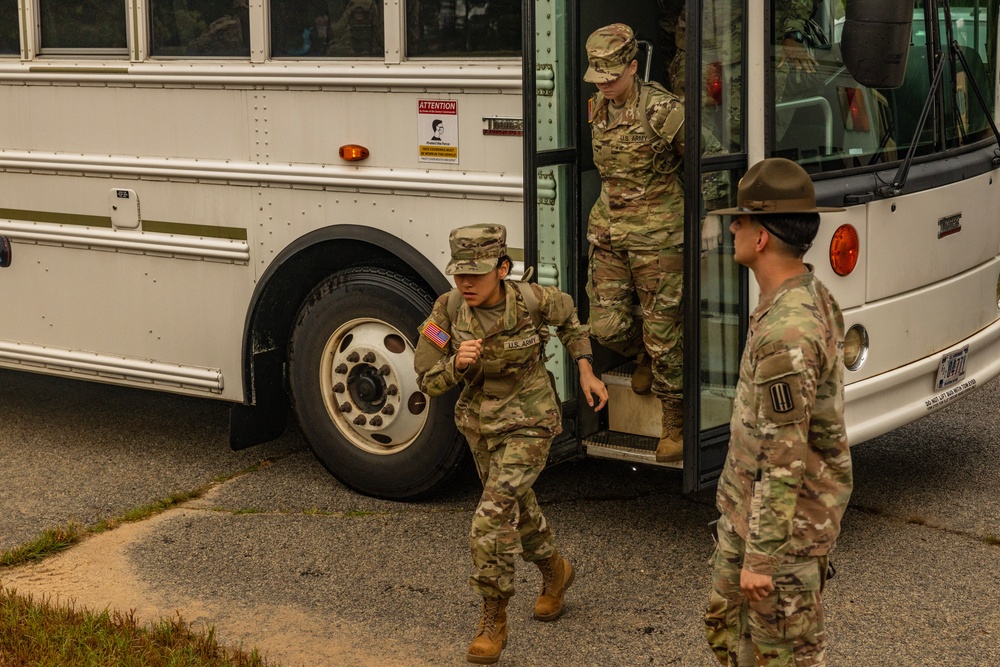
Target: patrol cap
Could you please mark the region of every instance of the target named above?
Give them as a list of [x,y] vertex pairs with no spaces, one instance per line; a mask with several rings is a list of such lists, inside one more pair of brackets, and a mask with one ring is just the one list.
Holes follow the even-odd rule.
[[446,268],[446,274],[485,274],[497,267],[498,260],[507,254],[506,229],[503,225],[491,224],[479,224],[453,229],[450,233],[449,240],[451,252],[451,260]]
[[816,205],[814,186],[807,172],[799,164],[784,158],[768,158],[757,163],[750,168],[739,182],[736,207],[712,211],[713,215],[764,215],[788,213],[818,213],[843,211],[843,208],[827,207],[820,207]]
[[584,81],[592,83],[603,83],[613,81],[622,75],[628,65],[635,59],[638,48],[632,28],[624,24],[615,23],[596,30],[587,38],[586,47],[589,66],[584,76]]

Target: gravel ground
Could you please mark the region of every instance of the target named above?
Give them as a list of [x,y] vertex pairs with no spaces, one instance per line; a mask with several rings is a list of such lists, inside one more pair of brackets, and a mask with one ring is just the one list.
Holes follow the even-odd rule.
[[[293,428],[278,442],[236,454],[227,448],[227,407],[216,403],[0,371],[0,489],[0,548],[11,548],[47,528],[73,520],[90,523],[162,497],[247,470],[264,458],[271,464],[231,478],[208,495],[124,534],[113,547],[143,599],[215,627],[221,639],[258,645],[284,665],[461,665],[477,619],[477,601],[465,582],[469,570],[466,535],[478,494],[475,480],[466,475],[446,496],[413,505],[355,495],[324,472]],[[856,488],[834,560],[839,570],[825,597],[831,641],[830,665],[864,666],[945,664],[974,667],[1000,664],[1000,614],[996,602],[1000,496],[1000,383],[992,383],[953,407],[854,449]],[[533,566],[520,567],[510,613],[511,639],[500,665],[672,665],[709,666],[714,663],[703,639],[700,618],[707,598],[710,542],[706,524],[715,517],[712,491],[685,497],[677,475],[596,460],[560,465],[545,472],[536,488],[562,552],[579,568],[564,617],[555,623],[538,623],[529,616],[540,578]],[[41,566],[0,571],[0,581],[20,581],[19,588],[77,596],[82,604],[99,607],[121,600],[122,577],[91,567],[85,594],[60,584],[94,542],[112,539],[121,529],[92,539]]]

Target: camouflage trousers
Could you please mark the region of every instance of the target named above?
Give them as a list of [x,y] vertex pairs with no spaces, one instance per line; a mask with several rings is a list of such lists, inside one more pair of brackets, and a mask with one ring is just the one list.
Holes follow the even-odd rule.
[[[682,303],[683,275],[683,246],[657,250],[637,250],[617,251],[591,246],[587,291],[590,302],[589,324],[592,334],[600,344],[631,359],[644,349],[652,359],[653,392],[661,398],[668,395],[679,398],[683,386]],[[633,295],[637,295],[642,312],[641,321],[633,316]]]
[[775,590],[766,599],[750,603],[744,596],[740,587],[740,573],[743,566],[744,542],[724,516],[719,523],[719,540],[713,559],[712,593],[705,617],[707,639],[719,662],[730,667],[826,667],[826,643],[821,593],[825,582],[828,557],[790,557],[773,576]]
[[484,490],[473,518],[469,541],[475,571],[469,580],[472,587],[484,598],[510,597],[514,595],[514,574],[516,557],[520,555],[525,561],[534,562],[551,557],[555,552],[554,538],[531,487],[546,464],[552,439],[547,437],[522,436],[515,433],[505,439],[501,445],[492,450],[487,448],[485,440],[466,434]]

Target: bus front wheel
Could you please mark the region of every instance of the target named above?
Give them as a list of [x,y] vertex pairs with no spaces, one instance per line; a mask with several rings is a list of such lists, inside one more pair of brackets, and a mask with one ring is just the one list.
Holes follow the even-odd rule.
[[331,473],[348,486],[368,495],[397,500],[420,498],[436,491],[461,467],[466,449],[453,422],[454,396],[431,399],[418,389],[413,363],[417,329],[429,311],[434,298],[406,277],[383,269],[364,267],[337,272],[314,289],[301,308],[293,331],[289,355],[290,388],[299,423],[316,456]]

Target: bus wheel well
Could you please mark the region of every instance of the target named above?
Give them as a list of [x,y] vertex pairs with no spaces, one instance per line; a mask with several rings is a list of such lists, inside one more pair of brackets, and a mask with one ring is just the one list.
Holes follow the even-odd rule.
[[[309,245],[290,256],[269,276],[258,297],[249,324],[244,358],[246,396],[248,402],[256,404],[267,398],[266,386],[281,387],[281,394],[287,394],[287,350],[296,316],[301,306],[313,289],[334,273],[356,267],[382,268],[404,276],[431,293],[436,293],[434,286],[409,264],[390,252],[374,244],[356,240],[332,239]],[[256,364],[261,355],[272,355],[279,363]],[[276,371],[282,372],[280,377],[273,376]]]

